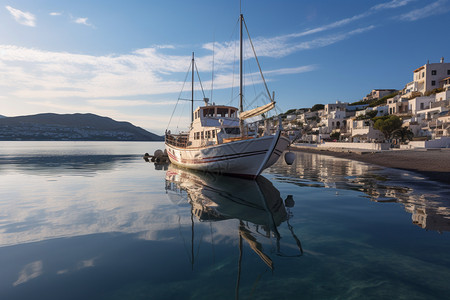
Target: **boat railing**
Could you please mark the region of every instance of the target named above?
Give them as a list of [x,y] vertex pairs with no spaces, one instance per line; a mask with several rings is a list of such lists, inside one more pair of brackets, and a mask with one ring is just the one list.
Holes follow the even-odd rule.
[[188,140],[188,136],[184,134],[181,134],[177,135],[166,133],[165,138],[166,143],[172,145],[176,147],[185,148],[187,147]]

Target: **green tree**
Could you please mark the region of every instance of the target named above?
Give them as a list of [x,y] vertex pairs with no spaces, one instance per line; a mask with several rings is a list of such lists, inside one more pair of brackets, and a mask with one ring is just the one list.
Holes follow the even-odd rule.
[[400,139],[401,142],[405,142],[407,140],[412,140],[412,139],[414,136],[413,132],[408,128],[406,127],[401,127],[393,132],[393,136],[396,138]]
[[330,136],[332,139],[339,140],[340,136],[340,132],[335,132],[330,135]]
[[361,115],[356,118],[356,120],[361,120],[372,119],[377,115],[378,111],[376,110],[372,111],[370,111],[365,114],[366,115]]
[[386,140],[388,139],[392,136],[393,132],[401,128],[402,122],[400,118],[399,117],[394,115],[389,115],[391,116],[378,117],[374,118],[374,128],[381,131],[384,135]]
[[283,114],[286,115],[287,115],[295,113],[297,109],[290,109]]
[[312,112],[317,111],[323,109],[324,109],[324,105],[322,104],[315,104],[311,109]]

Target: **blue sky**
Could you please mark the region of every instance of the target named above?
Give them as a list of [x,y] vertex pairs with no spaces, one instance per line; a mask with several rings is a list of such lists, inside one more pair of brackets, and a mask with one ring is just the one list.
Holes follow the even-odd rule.
[[[62,113],[89,112],[132,123],[159,134],[164,132],[175,105],[180,94],[193,50],[207,98],[211,96],[212,65],[214,56],[214,85],[212,101],[226,105],[236,98],[236,89],[229,89],[237,83],[235,58],[237,33],[236,26],[239,13],[239,1],[187,1],[179,0],[157,1],[89,1],[85,0],[73,1],[54,0],[8,1],[0,0],[0,114],[9,117],[47,112]],[[401,88],[412,79],[412,71],[428,61],[437,63],[442,56],[446,62],[450,61],[450,40],[448,36],[448,21],[450,17],[450,0],[395,0],[373,1],[355,0],[327,1],[243,0],[242,9],[270,90],[275,91],[278,111],[340,101],[357,101],[376,88]],[[245,96],[248,104],[261,94],[254,61],[248,58],[244,67],[249,74],[245,79],[246,91],[253,92],[253,96]],[[188,108],[184,108],[175,115],[176,122],[182,128],[189,119]],[[196,99],[203,97],[196,91]]]

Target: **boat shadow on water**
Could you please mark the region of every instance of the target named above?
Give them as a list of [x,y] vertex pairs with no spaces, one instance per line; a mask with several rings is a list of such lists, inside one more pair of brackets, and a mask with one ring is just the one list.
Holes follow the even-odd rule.
[[[243,244],[244,240],[248,245],[270,269],[274,270],[274,264],[272,259],[266,252],[260,240],[265,239],[272,240],[276,246],[275,255],[280,256],[299,257],[303,255],[303,248],[300,240],[294,232],[294,228],[290,225],[289,220],[293,215],[290,210],[294,205],[293,195],[288,195],[283,202],[280,193],[269,180],[262,176],[254,180],[183,169],[170,165],[166,174],[165,185],[166,192],[170,200],[178,206],[185,206],[187,202],[191,213],[192,229],[192,236],[194,232],[194,216],[201,222],[217,222],[234,219],[239,221],[238,229],[239,235],[239,274],[242,258]],[[289,245],[289,248],[296,248],[295,253],[285,254],[282,249],[281,237],[278,227],[285,221],[296,246]],[[194,259],[192,255],[192,264]]]

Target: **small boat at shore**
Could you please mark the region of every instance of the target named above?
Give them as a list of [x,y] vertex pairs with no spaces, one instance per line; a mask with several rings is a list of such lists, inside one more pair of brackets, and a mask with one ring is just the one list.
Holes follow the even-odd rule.
[[[243,105],[243,27],[245,23],[242,13],[240,19],[240,73],[239,108],[231,106],[210,104],[206,97],[204,105],[193,111],[194,96],[193,87],[195,62],[193,54],[192,59],[192,99],[191,124],[188,132],[173,134],[167,129],[165,135],[165,145],[169,159],[174,164],[191,169],[252,178],[256,178],[262,171],[275,163],[289,145],[289,139],[282,135],[281,121],[275,133],[271,134],[268,128],[262,134],[258,134],[258,126],[252,133],[248,128],[244,120],[262,115],[275,107],[275,101],[268,91],[262,72],[260,72],[270,101],[266,104],[244,112]],[[256,61],[259,63],[255,54]]]

